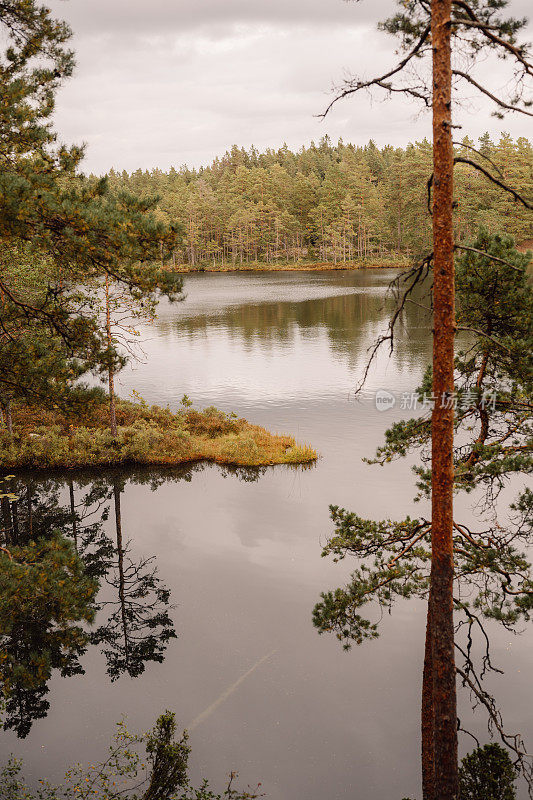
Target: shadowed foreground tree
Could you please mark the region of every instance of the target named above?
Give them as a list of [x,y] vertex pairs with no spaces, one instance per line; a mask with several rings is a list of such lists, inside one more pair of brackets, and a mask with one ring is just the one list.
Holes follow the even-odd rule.
[[462,760],[459,773],[460,783],[460,794],[461,800],[516,800],[515,784],[517,772],[506,750],[496,743],[492,743],[476,749]]
[[[181,289],[180,277],[153,264],[161,252],[174,246],[178,234],[154,215],[156,198],[137,198],[124,191],[111,192],[106,179],[86,178],[78,172],[83,156],[83,148],[59,146],[51,126],[55,95],[63,80],[71,76],[74,65],[73,53],[67,47],[72,33],[66,24],[52,18],[49,9],[34,0],[6,0],[1,4],[0,25],[6,44],[0,56],[0,250],[0,353],[0,401],[8,408],[10,400],[68,402],[67,386],[89,370],[104,371],[119,358],[101,329],[94,283],[108,278],[121,285],[135,299],[153,303],[159,291],[176,298]],[[29,261],[33,274],[43,277],[37,288],[26,281],[24,267]],[[79,400],[81,388],[78,384],[75,398]],[[49,353],[43,345],[48,340],[51,345]]]
[[0,772],[0,799],[5,800],[85,800],[96,797],[106,800],[192,800],[252,800],[261,796],[256,790],[238,791],[233,784],[237,773],[231,773],[226,789],[221,793],[211,790],[206,780],[198,788],[192,785],[188,775],[188,760],[190,752],[187,732],[183,733],[179,741],[175,741],[176,725],[174,714],[167,711],[159,717],[153,730],[142,736],[130,734],[122,721],[117,726],[117,731],[105,761],[84,768],[79,764],[67,772],[63,784],[56,786],[42,780],[37,791],[29,787],[21,777],[22,763],[12,758]]
[[[525,25],[525,20],[505,19],[499,14],[507,5],[506,0],[401,0],[399,12],[381,25],[382,29],[399,37],[405,55],[396,67],[381,76],[365,81],[355,78],[346,82],[326,111],[339,99],[364,89],[380,87],[390,93],[398,92],[417,99],[432,110],[433,172],[428,183],[428,192],[433,191],[431,206],[433,230],[433,249],[412,272],[399,307],[391,322],[388,338],[392,346],[395,323],[410,289],[433,265],[433,393],[435,400],[432,415],[431,492],[432,508],[431,531],[431,574],[428,603],[426,666],[424,670],[423,705],[431,705],[431,716],[425,710],[424,717],[429,726],[428,736],[423,739],[424,800],[458,800],[456,673],[454,659],[453,583],[454,578],[453,461],[454,429],[454,358],[455,316],[453,186],[454,165],[459,161],[481,172],[529,208],[533,206],[477,161],[463,156],[455,157],[453,149],[452,86],[454,77],[465,80],[495,102],[498,114],[508,110],[531,115],[527,81],[533,76],[533,70],[525,45],[517,44],[516,35]],[[514,61],[516,93],[508,102],[471,77],[480,53],[487,50]],[[424,58],[431,55],[431,81],[424,80]],[[467,64],[467,71],[452,68],[452,51],[455,63],[462,58]]]
[[507,751],[496,743],[476,747],[477,748],[462,759],[459,771],[460,795],[461,800],[516,800],[516,793],[515,786],[517,775],[517,771]]

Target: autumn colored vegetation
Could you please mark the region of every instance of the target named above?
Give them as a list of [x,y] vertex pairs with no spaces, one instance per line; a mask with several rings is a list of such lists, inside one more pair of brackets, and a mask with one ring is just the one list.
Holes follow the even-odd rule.
[[310,463],[316,460],[317,454],[311,447],[297,444],[291,436],[276,435],[233,414],[227,414],[212,407],[199,411],[186,407],[174,413],[168,409],[122,400],[116,400],[117,434],[113,435],[109,428],[108,404],[97,403],[77,417],[59,410],[27,405],[16,406],[13,413],[13,435],[0,428],[0,467],[5,469],[66,468],[135,464],[152,465],[175,465],[202,460],[237,466],[253,466]]

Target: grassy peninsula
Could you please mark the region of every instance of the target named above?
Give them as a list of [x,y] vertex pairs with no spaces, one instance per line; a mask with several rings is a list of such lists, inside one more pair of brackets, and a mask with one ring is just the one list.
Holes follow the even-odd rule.
[[80,468],[96,466],[137,465],[174,466],[201,460],[234,466],[259,466],[279,464],[301,464],[314,462],[318,455],[311,447],[297,444],[291,436],[277,435],[232,414],[227,414],[211,407],[201,411],[186,407],[175,412],[155,406],[116,399],[117,435],[113,436],[110,430],[107,404],[99,404],[89,409],[78,419],[57,409],[49,410],[28,406],[16,406],[13,410],[13,434],[0,427],[0,469]]

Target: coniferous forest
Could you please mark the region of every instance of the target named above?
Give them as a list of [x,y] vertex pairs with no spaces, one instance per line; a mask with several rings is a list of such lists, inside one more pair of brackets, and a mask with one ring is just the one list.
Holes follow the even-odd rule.
[[[335,145],[326,137],[294,153],[285,146],[260,153],[254,147],[248,151],[236,145],[210,165],[194,171],[185,166],[165,172],[159,169],[109,173],[110,185],[143,196],[159,196],[158,214],[162,222],[180,227],[183,238],[170,259],[175,264],[222,266],[263,262],[269,264],[309,261],[340,263],[362,260],[374,262],[415,255],[430,246],[431,234],[427,184],[432,168],[432,146],[426,139],[403,148],[378,147],[371,141],[363,148],[341,142]],[[457,242],[472,239],[480,226],[511,234],[519,244],[533,237],[533,224],[530,211],[469,166],[458,163],[455,172],[456,199],[455,234]],[[495,142],[486,133],[478,143],[465,138],[456,147],[456,154],[477,160],[482,166],[493,165],[503,179],[527,197],[533,186],[533,146],[525,137],[514,140],[505,133]]]
[[[271,47],[297,29],[271,0],[217,3],[190,22],[201,3],[128,3],[128,19],[117,2],[72,0],[73,29],[39,0],[0,0],[0,488],[0,800],[409,800],[533,800],[533,729],[529,707],[533,649],[533,152],[529,128],[491,126],[484,135],[485,117],[470,129],[455,109],[468,102],[461,85],[493,103],[492,117],[533,116],[533,52],[520,37],[528,22],[504,11],[510,0],[397,0],[397,13],[377,26],[400,41],[387,74],[369,54],[361,72],[346,77],[326,109],[362,90],[415,100],[431,115],[431,138],[409,125],[401,135],[372,115],[369,129],[386,147],[353,132],[359,145],[324,137],[293,152],[281,140],[298,141],[287,115],[287,85],[280,84],[274,137],[262,130],[269,107],[254,80],[244,80],[234,52],[265,37]],[[212,127],[201,151],[191,141],[203,124],[181,125],[181,152],[201,154],[195,168],[179,165],[180,144],[172,139],[177,165],[167,171],[146,165],[174,162],[144,106],[127,108],[151,124],[145,140],[120,112],[119,135],[106,114],[103,57],[114,60],[109,79],[117,105],[142,87],[165,87],[163,110],[176,114],[167,87],[196,52],[232,63],[235,89],[252,86],[254,127],[246,128],[228,102],[226,135]],[[76,67],[72,40],[81,54],[87,96],[60,94]],[[170,60],[151,83],[131,43]],[[253,141],[252,131],[273,146],[263,151],[236,145],[205,166],[220,142]],[[63,144],[65,111],[80,119],[79,144]],[[510,75],[484,68],[492,55],[511,67]],[[327,1],[291,0],[304,14]],[[205,88],[195,71],[191,108]],[[100,160],[84,161],[96,141],[103,145]],[[214,24],[215,7],[223,8],[224,25]],[[98,86],[98,113],[87,101]],[[145,165],[132,173],[109,165]],[[300,141],[318,137],[310,124]],[[306,39],[308,66],[317,55]],[[359,20],[349,32],[368,34]]]

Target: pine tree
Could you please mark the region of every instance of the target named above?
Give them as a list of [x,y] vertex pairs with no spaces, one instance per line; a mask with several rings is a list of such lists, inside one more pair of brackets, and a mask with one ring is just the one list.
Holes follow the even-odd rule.
[[[533,609],[533,572],[527,553],[531,540],[533,520],[533,493],[525,488],[510,508],[510,524],[498,523],[498,495],[510,476],[530,474],[533,464],[533,430],[531,423],[533,392],[530,358],[533,342],[533,293],[526,270],[531,255],[519,253],[510,238],[481,232],[457,263],[458,321],[464,348],[457,351],[454,364],[456,393],[450,405],[456,407],[453,459],[455,490],[476,491],[491,520],[485,529],[475,532],[463,523],[453,520],[454,549],[453,578],[457,586],[454,603],[456,615],[462,616],[471,636],[477,628],[485,638],[483,619],[494,619],[511,628],[523,619],[528,620]],[[324,594],[314,613],[314,622],[320,632],[334,631],[345,646],[376,637],[379,627],[359,611],[374,598],[387,609],[396,597],[427,597],[430,589],[431,523],[423,519],[371,521],[333,506],[330,513],[337,529],[323,551],[338,560],[353,554],[360,563],[347,587]],[[432,494],[432,421],[428,415],[393,424],[372,462],[382,465],[415,451],[420,457],[415,469],[420,493],[428,497]],[[422,723],[424,798],[433,784],[432,738],[433,732],[431,617],[426,645]],[[466,665],[456,668],[462,680],[497,723],[500,733],[505,736],[488,693],[470,679],[474,668],[469,647],[463,653]],[[419,392],[420,403],[428,409],[434,404],[432,372],[429,368]],[[514,742],[525,776],[532,781],[520,742]]]

